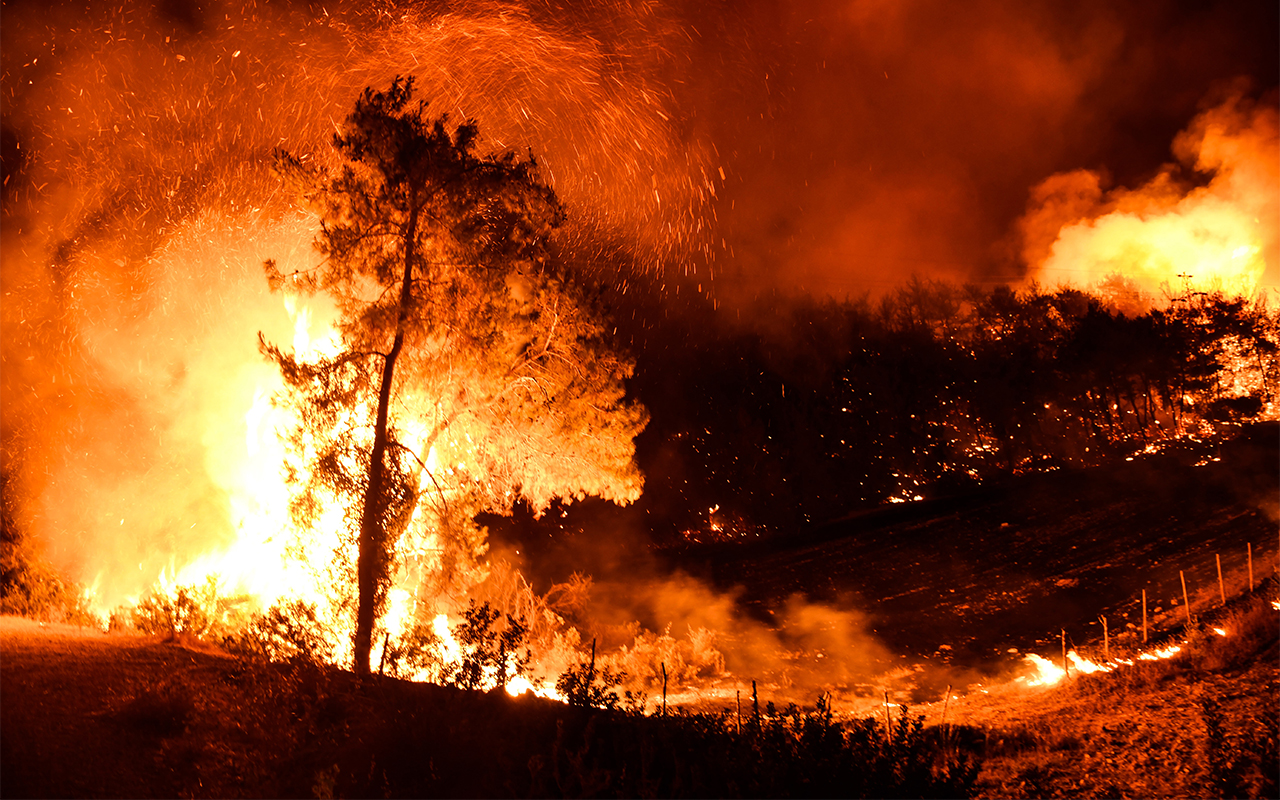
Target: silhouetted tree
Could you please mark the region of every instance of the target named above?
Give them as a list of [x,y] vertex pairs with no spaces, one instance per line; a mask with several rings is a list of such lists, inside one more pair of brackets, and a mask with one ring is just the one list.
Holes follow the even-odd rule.
[[512,155],[476,156],[477,126],[427,118],[425,102],[412,103],[412,81],[396,79],[387,91],[366,90],[333,143],[346,163],[334,173],[317,170],[282,152],[277,163],[321,218],[316,247],[324,259],[314,270],[284,275],[269,261],[266,270],[272,287],[331,296],[340,310],[340,352],[320,357],[288,353],[264,342],[263,349],[279,366],[303,418],[293,441],[304,463],[294,477],[300,491],[292,510],[300,525],[315,525],[328,505],[344,505],[346,534],[357,542],[354,670],[367,674],[374,629],[383,610],[399,541],[415,520],[439,541],[450,558],[465,560],[483,553],[483,533],[472,520],[481,511],[507,513],[518,498],[540,511],[555,499],[594,495],[625,503],[639,496],[642,480],[633,462],[634,437],[647,420],[643,409],[625,399],[623,383],[632,367],[613,352],[587,294],[558,268],[547,243],[565,216],[552,191],[538,180],[534,161]]

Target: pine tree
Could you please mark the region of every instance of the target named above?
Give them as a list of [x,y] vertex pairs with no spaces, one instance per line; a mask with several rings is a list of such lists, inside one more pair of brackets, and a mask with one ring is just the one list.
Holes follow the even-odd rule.
[[345,164],[332,174],[281,152],[276,161],[322,220],[315,244],[323,260],[311,271],[282,275],[272,261],[265,266],[272,288],[330,295],[340,312],[341,351],[322,358],[302,359],[263,341],[263,349],[279,366],[303,420],[292,439],[306,466],[293,476],[300,490],[291,510],[300,526],[315,525],[329,502],[343,502],[347,536],[357,540],[354,670],[367,674],[373,634],[386,603],[399,543],[412,524],[429,528],[457,560],[477,557],[484,547],[473,519],[478,512],[508,512],[519,498],[541,512],[553,500],[599,496],[621,504],[638,498],[643,481],[634,463],[634,438],[647,421],[643,408],[625,398],[624,382],[633,366],[611,348],[589,292],[557,265],[550,239],[566,217],[551,189],[539,182],[533,158],[476,155],[477,127],[426,116],[426,102],[412,103],[412,79],[396,79],[387,91],[366,89],[333,142]]

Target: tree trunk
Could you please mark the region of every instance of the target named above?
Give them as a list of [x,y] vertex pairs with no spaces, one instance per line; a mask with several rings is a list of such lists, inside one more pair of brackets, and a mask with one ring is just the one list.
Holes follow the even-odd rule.
[[356,628],[353,640],[353,671],[360,676],[369,676],[373,626],[376,620],[380,584],[385,581],[386,543],[385,455],[387,444],[388,411],[396,361],[404,344],[405,326],[409,310],[418,210],[415,204],[410,213],[405,236],[405,255],[396,331],[391,350],[386,354],[381,378],[373,444],[368,467],[368,482],[363,500],[358,548],[357,567],[358,602]]

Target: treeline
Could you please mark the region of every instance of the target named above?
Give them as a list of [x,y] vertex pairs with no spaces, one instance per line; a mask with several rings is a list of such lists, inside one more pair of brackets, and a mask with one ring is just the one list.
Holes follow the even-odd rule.
[[748,326],[709,337],[693,324],[671,344],[642,350],[635,389],[654,417],[638,446],[647,481],[643,505],[674,532],[699,540],[742,537],[839,516],[861,506],[945,494],[994,476],[1032,470],[1091,465],[1178,437],[1210,435],[1249,420],[1273,417],[1280,376],[1280,313],[1263,301],[1197,292],[1135,317],[1116,311],[1096,296],[1073,289],[1015,291],[914,280],[878,301],[764,301]]

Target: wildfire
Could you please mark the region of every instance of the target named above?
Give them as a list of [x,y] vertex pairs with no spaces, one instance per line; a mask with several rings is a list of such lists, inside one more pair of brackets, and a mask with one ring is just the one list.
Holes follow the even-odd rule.
[[1068,283],[1113,295],[1122,305],[1139,306],[1161,296],[1179,296],[1191,291],[1221,291],[1229,295],[1253,295],[1269,270],[1273,279],[1277,262],[1280,168],[1277,156],[1277,114],[1274,108],[1252,107],[1237,98],[1199,116],[1174,142],[1173,150],[1185,167],[1213,176],[1207,185],[1183,191],[1175,167],[1169,167],[1148,184],[1136,190],[1117,189],[1104,194],[1099,174],[1081,171],[1052,176],[1033,191],[1032,209],[1023,220],[1024,254],[1035,279],[1053,284]]
[[[1081,656],[1073,649],[1068,651],[1066,655],[1070,670],[1080,674],[1111,673],[1122,667],[1132,666],[1138,661],[1154,661],[1168,659],[1182,651],[1182,645],[1172,644],[1166,647],[1142,652],[1133,659],[1116,658],[1101,663],[1090,660]],[[1032,675],[1019,677],[1018,681],[1030,687],[1056,685],[1068,676],[1068,671],[1060,664],[1035,654],[1027,654],[1023,660],[1034,669]],[[1226,632],[1220,629],[1215,629],[1225,636]]]

